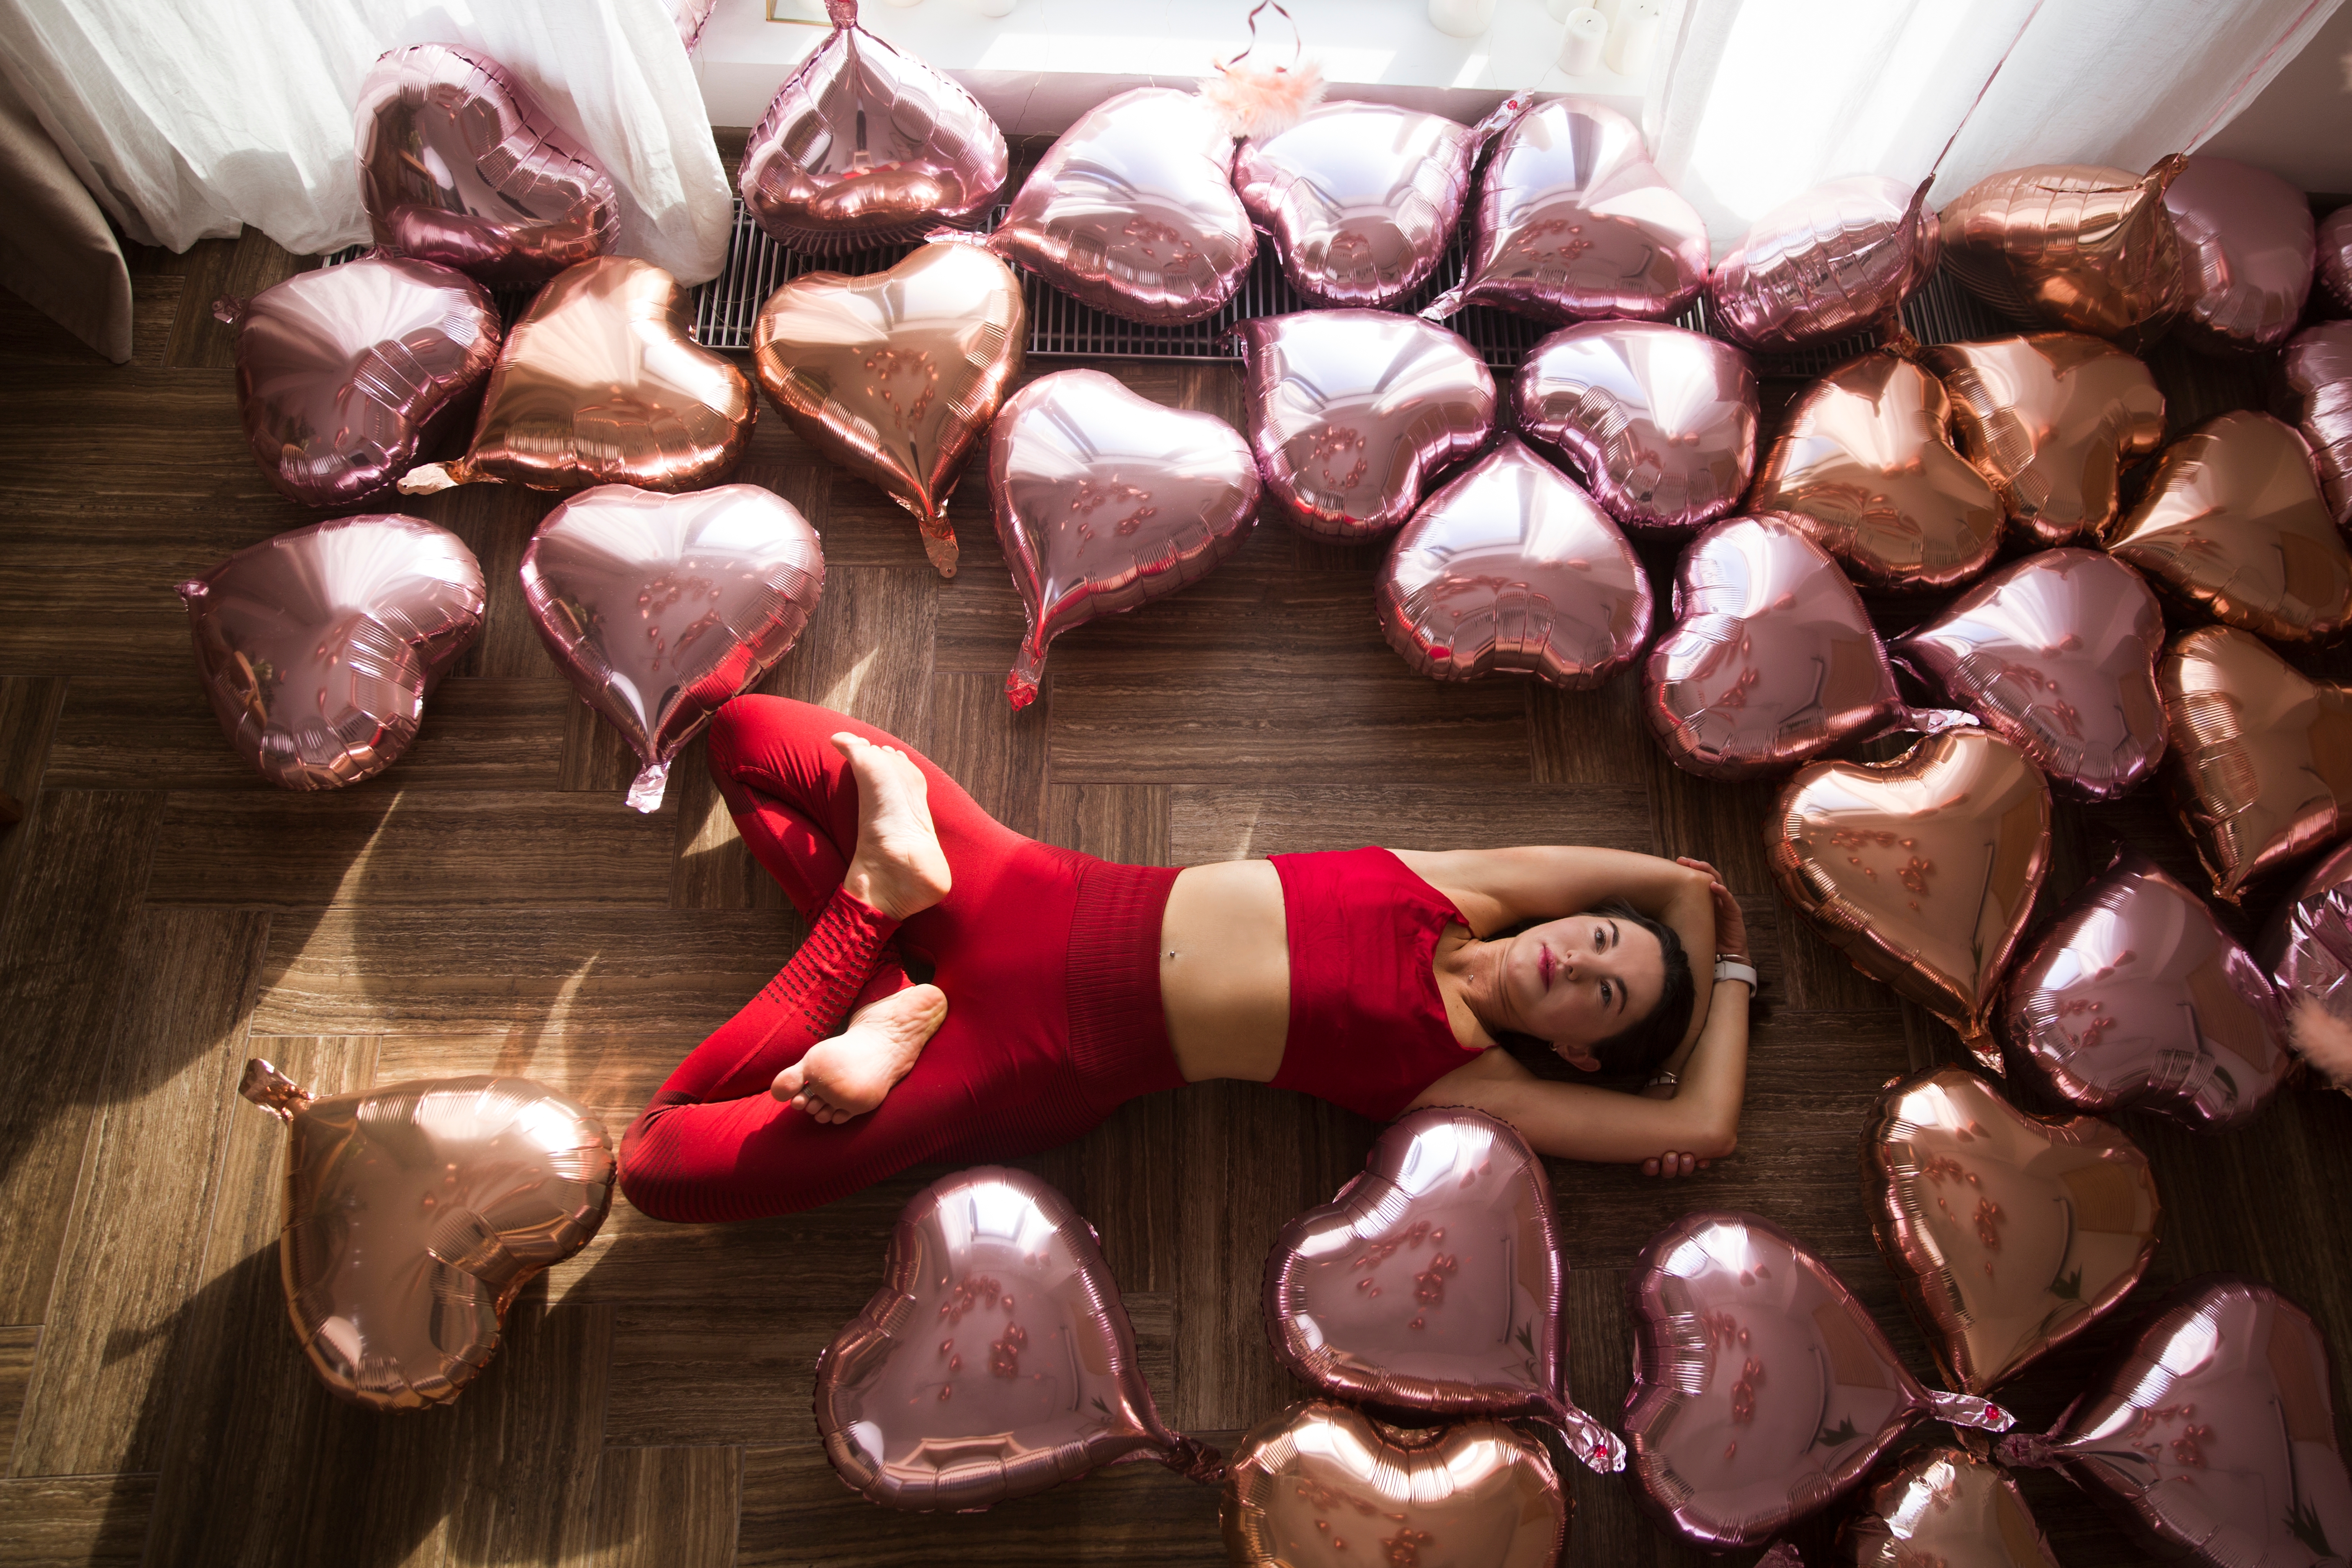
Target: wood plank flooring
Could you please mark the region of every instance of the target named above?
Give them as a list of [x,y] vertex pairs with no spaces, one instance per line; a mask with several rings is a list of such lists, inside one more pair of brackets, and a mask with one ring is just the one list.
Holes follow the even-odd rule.
[[[929,1169],[815,1212],[731,1227],[660,1226],[621,1205],[590,1248],[525,1293],[497,1364],[452,1410],[383,1419],[336,1404],[311,1377],[287,1331],[276,1267],[282,1131],[233,1095],[243,1059],[259,1054],[321,1092],[439,1073],[522,1072],[582,1099],[618,1131],[679,1056],[782,963],[801,929],[740,846],[693,748],[652,816],[625,810],[629,758],[561,679],[530,627],[513,568],[551,497],[482,486],[406,504],[467,539],[491,583],[488,632],[436,693],[410,756],[363,789],[311,796],[273,791],[228,752],[194,684],[174,581],[310,516],[268,489],[239,437],[227,341],[207,307],[304,265],[254,237],[136,257],[137,358],[104,367],[16,301],[0,298],[0,785],[27,814],[0,836],[0,1562],[146,1564],[1014,1565],[1222,1563],[1215,1494],[1143,1465],[971,1517],[897,1516],[850,1495],[825,1467],[810,1413],[810,1361],[875,1287],[890,1221]],[[904,514],[762,416],[742,477],[785,494],[822,530],[832,574],[818,617],[763,689],[841,707],[922,747],[1018,830],[1117,859],[1175,864],[1318,847],[1576,841],[1710,858],[1738,885],[1775,1007],[1759,1024],[1739,1154],[1687,1183],[1561,1163],[1552,1172],[1569,1254],[1574,1393],[1605,1419],[1629,1382],[1625,1275],[1646,1237],[1688,1210],[1736,1206],[1779,1219],[1835,1260],[1916,1372],[1932,1365],[1873,1243],[1857,1172],[1862,1112],[1889,1077],[1962,1055],[1948,1031],[1854,973],[1774,899],[1760,831],[1770,787],[1704,784],[1666,765],[1641,726],[1631,682],[1575,697],[1503,679],[1444,687],[1413,677],[1382,643],[1369,610],[1374,557],[1305,542],[1271,521],[1220,571],[1174,599],[1062,639],[1039,704],[1015,718],[1001,692],[1022,619],[976,490],[958,498],[961,575],[936,579]],[[1256,1086],[1218,1083],[1130,1104],[1082,1142],[1029,1162],[1099,1227],[1166,1418],[1223,1443],[1303,1393],[1274,1363],[1258,1316],[1259,1269],[1274,1231],[1359,1170],[1375,1130],[1345,1111]],[[2225,1268],[2275,1281],[2351,1352],[2352,1101],[2298,1092],[2249,1131],[2207,1140],[2127,1117],[2162,1180],[2168,1233],[2153,1283]],[[1696,1564],[1642,1518],[1625,1485],[1572,1469],[1574,1563]],[[2061,812],[2052,903],[2122,839],[2186,870],[2187,854],[2158,803]],[[2034,1477],[2028,1487],[2068,1568],[2137,1560],[2063,1484]],[[1238,414],[1232,368],[1109,361],[1101,366],[1159,402]],[[2122,1331],[2109,1324],[2003,1394],[2029,1423],[2052,1419]],[[1803,1536],[1811,1561],[1826,1562],[1834,1516]]]

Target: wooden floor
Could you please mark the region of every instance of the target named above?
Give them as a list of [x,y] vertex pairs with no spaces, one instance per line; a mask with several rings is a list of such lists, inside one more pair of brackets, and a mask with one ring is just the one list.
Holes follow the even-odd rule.
[[[229,752],[196,687],[173,582],[311,516],[270,490],[239,437],[228,339],[206,308],[302,265],[252,236],[136,259],[137,362],[109,368],[11,300],[0,318],[0,785],[30,807],[0,855],[0,1563],[615,1565],[1218,1563],[1216,1496],[1150,1466],[1112,1472],[976,1517],[895,1516],[845,1490],[813,1436],[811,1360],[876,1286],[889,1221],[931,1169],[810,1215],[724,1227],[660,1226],[619,1205],[595,1243],[523,1297],[499,1361],[453,1410],[388,1419],[339,1405],[312,1380],[287,1328],[274,1259],[282,1130],[233,1093],[245,1058],[264,1055],[317,1090],[483,1069],[530,1075],[593,1106],[616,1133],[678,1057],[776,970],[801,933],[739,845],[693,748],[656,815],[627,811],[623,749],[567,689],[529,626],[514,568],[551,497],[484,486],[408,504],[468,540],[492,584],[487,634],[436,696],[413,752],[382,779],[345,794],[281,794]],[[903,513],[813,456],[766,411],[741,475],[788,497],[821,529],[832,574],[818,618],[761,689],[837,706],[921,746],[1016,829],[1114,858],[1178,864],[1289,849],[1580,842],[1711,858],[1741,892],[1776,1010],[1759,1030],[1739,1154],[1685,1184],[1570,1163],[1552,1172],[1571,1265],[1574,1394],[1607,1419],[1628,1385],[1626,1268],[1651,1233],[1691,1208],[1743,1207],[1778,1219],[1836,1262],[1920,1374],[1931,1365],[1872,1243],[1857,1173],[1863,1111],[1887,1079],[1960,1054],[1949,1033],[1855,974],[1772,897],[1759,833],[1769,787],[1705,784],[1668,767],[1637,722],[1631,685],[1576,698],[1509,679],[1447,688],[1412,676],[1381,640],[1370,610],[1374,555],[1309,543],[1269,521],[1236,559],[1174,599],[1062,640],[1044,700],[1016,720],[1000,693],[1022,620],[978,496],[959,498],[963,574],[938,581]],[[1303,1392],[1275,1364],[1258,1319],[1259,1270],[1275,1229],[1358,1170],[1374,1129],[1335,1109],[1260,1087],[1221,1083],[1131,1104],[1080,1143],[1033,1163],[1098,1226],[1169,1421],[1223,1442]],[[2168,1213],[2156,1284],[2221,1268],[2274,1281],[2351,1352],[2352,1101],[2305,1092],[2244,1133],[2209,1141],[2126,1117],[2155,1161]],[[2060,816],[2052,900],[2071,891],[2118,836],[2186,873],[2183,846],[2151,798]],[[1696,1563],[1642,1519],[1624,1484],[1573,1471],[1575,1563]],[[2031,1492],[2068,1568],[2137,1560],[2063,1485],[2036,1477]],[[1238,416],[1234,371],[1128,362],[1103,365],[1154,400]],[[2105,1327],[2004,1394],[2029,1421],[2053,1418],[2117,1333]]]

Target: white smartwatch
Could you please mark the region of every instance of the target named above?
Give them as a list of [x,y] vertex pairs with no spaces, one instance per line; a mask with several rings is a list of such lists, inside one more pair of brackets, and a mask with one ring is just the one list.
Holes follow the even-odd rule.
[[1717,955],[1713,977],[1718,983],[1733,980],[1743,982],[1748,985],[1752,995],[1759,987],[1759,973],[1753,964],[1739,957]]

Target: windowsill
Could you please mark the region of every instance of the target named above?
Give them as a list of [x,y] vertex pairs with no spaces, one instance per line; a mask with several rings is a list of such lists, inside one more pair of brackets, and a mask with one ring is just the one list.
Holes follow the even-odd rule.
[[[984,17],[961,0],[924,0],[909,8],[866,0],[860,19],[868,30],[940,68],[973,92],[1010,136],[1055,134],[1113,93],[1147,85],[1191,86],[1245,40],[1241,7],[1185,0],[1107,5],[1102,0],[1019,0],[1003,18]],[[1538,0],[1497,0],[1493,28],[1478,38],[1454,38],[1429,26],[1424,0],[1287,0],[1310,55],[1323,63],[1329,99],[1361,99],[1402,104],[1472,123],[1513,92],[1590,95],[1639,118],[1643,83],[1612,72],[1572,79],[1556,66],[1563,29]],[[709,117],[716,125],[754,125],[792,69],[828,35],[825,26],[768,22],[762,0],[722,0],[694,53]],[[1285,61],[1290,53],[1287,29],[1270,12],[1260,19],[1263,55]],[[778,12],[822,16],[821,0],[778,0]]]

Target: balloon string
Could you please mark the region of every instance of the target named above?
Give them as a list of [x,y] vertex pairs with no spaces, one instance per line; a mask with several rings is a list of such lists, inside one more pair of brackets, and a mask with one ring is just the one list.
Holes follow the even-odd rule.
[[1293,58],[1289,65],[1274,67],[1276,73],[1286,72],[1297,64],[1303,47],[1303,39],[1295,19],[1279,0],[1259,0],[1247,15],[1250,41],[1244,48],[1227,59],[1216,62],[1216,68],[1223,72],[1229,72],[1253,53],[1258,45],[1257,19],[1261,12],[1271,9],[1290,25],[1294,37]]
[[1987,97],[1991,87],[2011,59],[2041,10],[2043,0],[2035,1],[2007,47],[1980,87],[1975,98],[1956,126],[1931,167],[1927,180],[1932,183],[1960,134]]
[[2241,95],[2319,7],[2323,0],[2311,0],[2289,26],[2284,29],[2273,44],[2240,79],[2221,102],[2184,144],[2184,151],[2193,151],[2234,111]]

